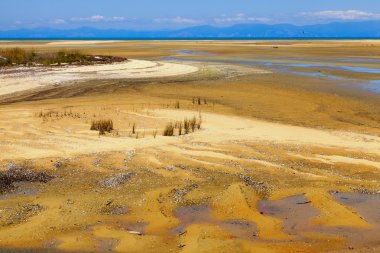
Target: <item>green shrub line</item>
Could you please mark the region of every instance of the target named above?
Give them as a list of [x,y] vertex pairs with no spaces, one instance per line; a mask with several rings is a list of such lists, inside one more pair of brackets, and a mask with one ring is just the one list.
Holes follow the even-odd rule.
[[61,50],[57,52],[37,52],[33,50],[27,50],[20,48],[9,48],[5,49],[0,49],[0,67],[11,66],[17,66],[21,65],[28,66],[35,66],[42,65],[47,66],[51,65],[72,64],[88,64],[96,62],[109,62],[122,61],[126,59],[119,57],[103,56],[98,56],[86,55],[78,51],[74,50]]

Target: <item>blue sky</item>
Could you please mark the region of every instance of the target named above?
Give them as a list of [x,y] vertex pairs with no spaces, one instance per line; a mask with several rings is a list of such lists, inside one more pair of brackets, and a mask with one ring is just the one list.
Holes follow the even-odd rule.
[[159,29],[173,29],[206,24],[220,26],[227,26],[239,23],[280,23],[307,24],[324,23],[334,21],[380,20],[380,0],[1,0],[0,15],[0,30],[37,27],[70,28],[88,26],[100,28],[114,28],[143,30],[148,29],[152,30]]

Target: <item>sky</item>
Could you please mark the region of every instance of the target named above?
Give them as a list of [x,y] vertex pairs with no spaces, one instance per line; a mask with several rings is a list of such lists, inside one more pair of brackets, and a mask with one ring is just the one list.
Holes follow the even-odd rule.
[[264,23],[268,24],[287,23],[299,25],[325,23],[336,21],[340,22],[370,20],[380,20],[380,0],[1,0],[0,11],[0,30],[5,30],[25,28],[48,27],[62,29],[66,29],[82,27],[93,27],[105,29],[111,28],[116,29],[149,30],[176,29],[201,25],[228,26],[243,23]]

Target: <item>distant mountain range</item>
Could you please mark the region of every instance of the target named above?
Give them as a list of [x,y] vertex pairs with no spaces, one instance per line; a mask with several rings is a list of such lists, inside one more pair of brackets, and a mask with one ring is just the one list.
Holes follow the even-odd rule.
[[182,39],[196,39],[205,38],[216,39],[220,38],[231,39],[288,38],[380,38],[380,20],[378,21],[348,22],[299,26],[288,24],[277,24],[273,25],[261,24],[240,24],[227,27],[199,26],[176,30],[144,31],[109,29],[100,29],[88,27],[64,30],[48,28],[22,29],[4,31],[0,31],[0,39],[107,39]]

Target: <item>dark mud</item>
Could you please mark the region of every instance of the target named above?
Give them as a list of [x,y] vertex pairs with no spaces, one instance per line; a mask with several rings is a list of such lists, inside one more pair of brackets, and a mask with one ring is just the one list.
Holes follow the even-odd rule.
[[4,171],[0,171],[0,193],[4,193],[5,191],[13,189],[15,187],[15,183],[22,182],[37,182],[46,183],[53,179],[54,177],[44,172],[38,172],[28,169],[24,168],[21,166],[16,166]]

